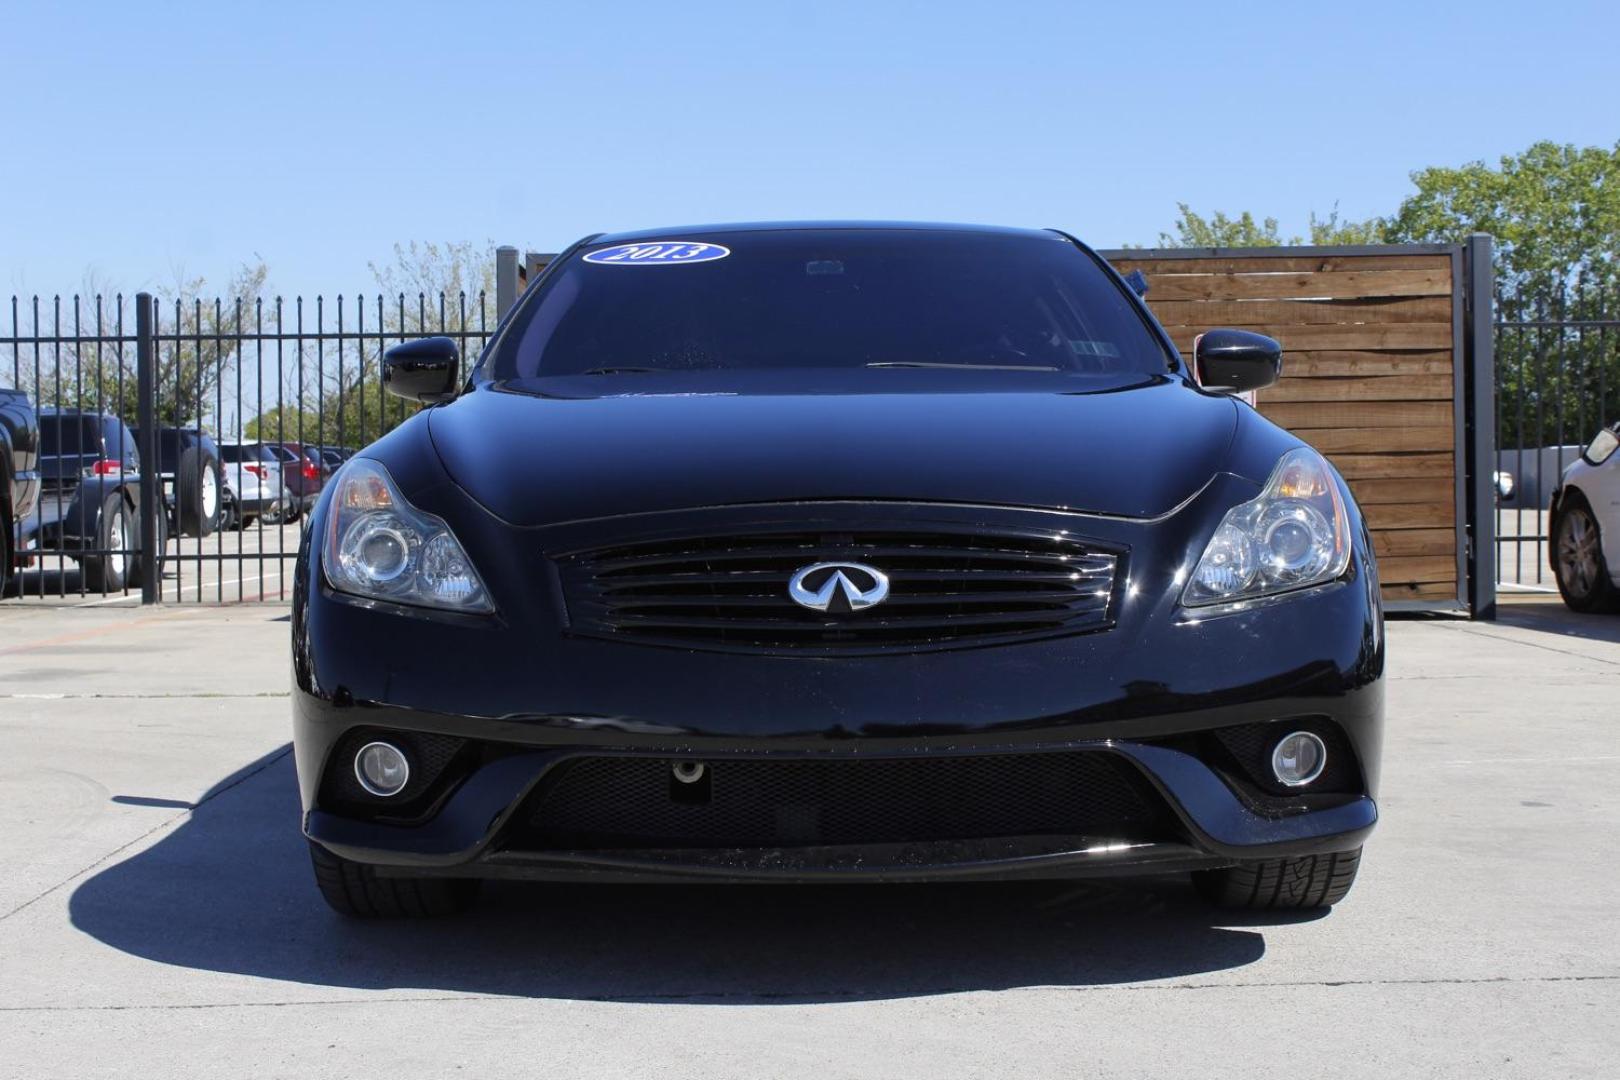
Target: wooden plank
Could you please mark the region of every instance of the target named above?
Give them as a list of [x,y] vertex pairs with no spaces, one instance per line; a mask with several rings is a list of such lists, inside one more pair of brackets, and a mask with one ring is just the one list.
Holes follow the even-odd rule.
[[1123,274],[1139,268],[1146,274],[1261,272],[1293,271],[1310,273],[1407,269],[1449,269],[1449,255],[1424,255],[1420,254],[1305,256],[1281,254],[1274,256],[1187,258],[1166,257],[1154,258],[1127,254],[1110,261]]
[[1438,400],[1450,401],[1453,390],[1451,375],[1404,375],[1362,378],[1355,377],[1333,378],[1286,374],[1278,384],[1263,391],[1266,403],[1319,401]]
[[[1261,324],[1244,328],[1278,339],[1285,351],[1326,349],[1367,350],[1401,349],[1426,350],[1450,349],[1452,342],[1452,327],[1450,322],[1374,325],[1350,325],[1284,326]],[[1190,350],[1194,339],[1209,328],[1205,326],[1190,327],[1165,326],[1177,348],[1183,351]]]
[[1296,375],[1319,376],[1367,376],[1439,374],[1448,376],[1452,375],[1452,354],[1448,349],[1423,352],[1388,352],[1345,350],[1302,350],[1285,353],[1283,368],[1285,377]]
[[1300,437],[1320,451],[1331,456],[1340,453],[1368,453],[1441,451],[1450,452],[1454,450],[1454,431],[1449,421],[1443,425],[1414,425],[1407,427],[1353,428],[1331,428],[1300,431]]
[[1325,273],[1261,273],[1245,274],[1149,275],[1149,296],[1153,301],[1190,300],[1450,296],[1452,291],[1450,267],[1443,269],[1329,272]]
[[1436,583],[1404,584],[1400,583],[1392,584],[1380,579],[1381,591],[1385,601],[1424,600],[1456,600],[1457,590],[1455,581]]
[[1454,477],[1448,474],[1436,477],[1372,479],[1348,481],[1358,503],[1366,507],[1384,505],[1449,503],[1454,497]]
[[1391,583],[1402,584],[1440,582],[1455,582],[1457,571],[1454,553],[1435,556],[1411,557],[1397,557],[1378,560],[1380,584],[1387,586]]
[[1290,430],[1303,431],[1315,429],[1433,427],[1445,426],[1448,432],[1447,445],[1451,444],[1449,425],[1453,418],[1452,402],[1399,402],[1287,403],[1269,404],[1262,390],[1259,405],[1260,411],[1274,422]]
[[1159,300],[1149,293],[1148,305],[1164,325],[1202,326],[1208,328],[1224,326],[1349,324],[1376,324],[1449,321],[1451,313],[1451,297],[1427,297],[1404,299],[1320,300],[1213,300],[1207,301]]
[[1380,561],[1387,557],[1448,555],[1454,558],[1456,537],[1454,529],[1384,529],[1373,532],[1372,536],[1375,555]]
[[1449,453],[1391,453],[1387,454],[1330,454],[1331,462],[1347,480],[1409,478],[1440,476],[1451,477],[1453,473],[1453,456]]
[[1455,509],[1453,501],[1447,500],[1442,503],[1428,504],[1394,504],[1365,506],[1363,512],[1369,526],[1375,533],[1382,530],[1451,528],[1455,523]]
[[1426,599],[1437,600],[1453,600],[1457,598],[1456,581],[1424,583],[1395,583],[1385,582],[1381,579],[1382,593],[1385,601]]

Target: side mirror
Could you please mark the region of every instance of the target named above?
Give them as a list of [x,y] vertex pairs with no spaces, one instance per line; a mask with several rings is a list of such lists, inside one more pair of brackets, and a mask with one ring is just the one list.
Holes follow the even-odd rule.
[[1282,347],[1276,340],[1260,334],[1234,329],[1214,329],[1199,336],[1194,346],[1194,364],[1199,383],[1206,388],[1236,393],[1256,390],[1275,384],[1281,376]]
[[456,395],[459,378],[459,353],[455,342],[447,337],[432,337],[403,343],[387,350],[384,355],[383,382],[385,389],[396,396],[429,404],[450,400]]
[[1581,455],[1590,465],[1599,466],[1605,463],[1620,447],[1620,438],[1613,427],[1601,429]]

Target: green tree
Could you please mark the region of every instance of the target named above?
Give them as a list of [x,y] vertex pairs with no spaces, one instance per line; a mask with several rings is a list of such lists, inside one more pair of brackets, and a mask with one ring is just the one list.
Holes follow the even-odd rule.
[[[157,417],[164,426],[206,424],[227,395],[225,381],[237,360],[236,330],[251,331],[254,305],[265,293],[268,271],[262,260],[245,263],[234,273],[223,294],[204,299],[208,286],[205,278],[177,275],[171,294],[154,298]],[[18,351],[11,365],[20,388],[27,390],[40,407],[97,409],[115,413],[133,426],[137,418],[137,357],[135,347],[64,340],[53,343],[36,370]],[[112,336],[121,328],[124,335],[134,334],[135,312],[133,296],[88,275],[83,294],[40,306],[37,315],[31,303],[22,333],[62,338]]]
[[1495,240],[1498,281],[1506,294],[1542,292],[1562,286],[1596,288],[1615,285],[1620,268],[1620,142],[1611,148],[1565,146],[1544,140],[1517,154],[1504,156],[1495,168],[1476,161],[1457,167],[1430,167],[1410,174],[1418,192],[1405,199],[1389,224],[1388,235],[1393,242],[1458,243],[1474,232],[1490,233]]
[[1165,248],[1204,248],[1271,247],[1308,243],[1318,245],[1370,244],[1382,242],[1385,220],[1376,217],[1361,221],[1341,219],[1337,206],[1324,218],[1319,218],[1313,210],[1310,216],[1308,241],[1298,236],[1283,238],[1275,217],[1257,220],[1251,212],[1245,211],[1234,217],[1218,210],[1207,218],[1193,210],[1187,203],[1178,203],[1179,214],[1171,232],[1160,232],[1159,246]]
[[1280,237],[1277,218],[1268,218],[1258,223],[1252,214],[1246,211],[1234,218],[1219,210],[1207,218],[1197,213],[1186,203],[1178,203],[1179,215],[1172,232],[1160,232],[1159,246],[1169,248],[1264,247],[1279,246],[1285,242]]
[[1348,219],[1341,219],[1337,204],[1326,218],[1318,218],[1314,211],[1310,213],[1309,228],[1309,244],[1321,246],[1369,245],[1386,242],[1387,222],[1385,218],[1375,217],[1360,221]]
[[395,245],[389,262],[368,264],[380,292],[338,301],[347,314],[349,328],[365,327],[365,333],[341,350],[324,352],[318,364],[305,348],[302,388],[286,386],[278,404],[242,424],[243,437],[268,441],[295,440],[326,445],[362,446],[393,429],[420,410],[420,406],[385,394],[381,382],[381,354],[389,344],[439,333],[455,338],[462,347],[464,367],[476,356],[494,325],[495,262],[493,245],[414,243]]
[[1620,338],[1576,324],[1614,318],[1620,303],[1620,147],[1579,147],[1542,141],[1491,166],[1477,161],[1457,167],[1431,167],[1411,174],[1417,192],[1405,199],[1389,224],[1390,239],[1403,242],[1458,243],[1476,231],[1494,237],[1498,319],[1509,324],[1497,333],[1496,363],[1499,393],[1504,404],[1498,444],[1505,447],[1588,438],[1599,424],[1620,418]]

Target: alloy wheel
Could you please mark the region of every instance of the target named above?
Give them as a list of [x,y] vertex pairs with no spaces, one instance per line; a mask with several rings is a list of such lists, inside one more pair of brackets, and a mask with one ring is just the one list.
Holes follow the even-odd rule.
[[219,499],[217,481],[212,468],[204,468],[201,480],[201,508],[204,519],[208,521],[215,520],[218,509]]
[[114,511],[108,530],[108,534],[115,548],[105,558],[107,569],[112,577],[123,580],[128,560],[129,537],[125,515],[121,509]]
[[1572,593],[1582,597],[1590,595],[1596,585],[1598,576],[1598,534],[1595,523],[1584,508],[1573,508],[1562,517],[1558,540],[1558,552],[1559,570],[1567,589]]

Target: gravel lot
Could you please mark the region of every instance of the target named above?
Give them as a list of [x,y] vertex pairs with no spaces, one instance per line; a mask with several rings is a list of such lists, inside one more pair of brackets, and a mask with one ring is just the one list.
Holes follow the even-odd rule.
[[1620,676],[1620,619],[1577,618],[1548,603],[1505,604],[1499,624],[1409,620],[1389,625],[1392,671],[1381,825],[1349,901],[1324,918],[1237,918],[1205,911],[1181,881],[866,888],[493,888],[474,917],[434,924],[345,923],[326,910],[309,881],[289,752],[285,606],[77,608],[9,600],[0,613],[0,1077],[443,1076],[1055,1076],[1612,1077],[1620,1073],[1620,868],[1620,733],[1613,703]]

